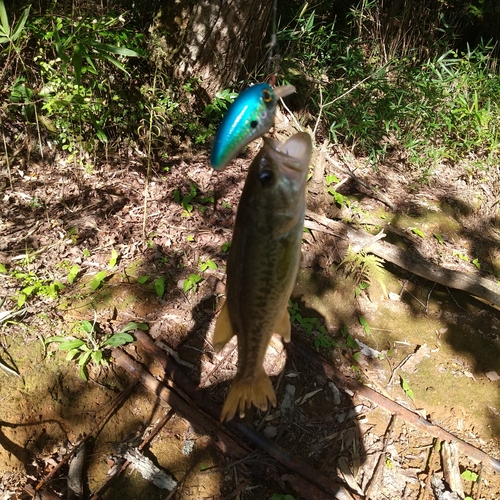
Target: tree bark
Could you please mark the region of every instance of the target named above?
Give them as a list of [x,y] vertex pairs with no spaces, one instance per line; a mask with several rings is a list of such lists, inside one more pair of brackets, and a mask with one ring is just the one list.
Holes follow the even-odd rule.
[[241,79],[247,79],[256,69],[265,52],[265,44],[271,40],[266,31],[270,19],[272,2],[262,2],[258,0],[179,0],[165,2],[160,12],[159,21],[155,27],[162,50],[160,58],[172,71],[173,76],[183,81],[191,77],[201,77],[201,85],[212,99],[218,90],[225,88]]

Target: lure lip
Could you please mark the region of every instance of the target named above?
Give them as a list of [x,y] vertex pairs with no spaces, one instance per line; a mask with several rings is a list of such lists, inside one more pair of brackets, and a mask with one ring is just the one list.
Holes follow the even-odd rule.
[[285,85],[277,87],[276,86],[273,90],[275,95],[276,100],[287,96],[292,94],[296,92],[296,89],[294,85]]

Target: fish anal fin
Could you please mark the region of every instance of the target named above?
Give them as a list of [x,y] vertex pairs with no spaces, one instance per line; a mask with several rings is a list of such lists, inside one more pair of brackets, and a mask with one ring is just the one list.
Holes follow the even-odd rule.
[[290,316],[287,307],[285,307],[281,315],[274,328],[273,333],[279,334],[283,338],[284,342],[290,342],[291,338],[291,331]]
[[226,300],[223,306],[216,321],[214,332],[213,341],[212,341],[214,348],[215,352],[220,352],[225,345],[233,337],[234,333],[230,319],[229,313]]
[[263,411],[267,410],[269,401],[274,408],[278,402],[270,379],[264,371],[260,370],[257,374],[250,378],[238,378],[238,374],[233,382],[223,407],[220,418],[221,422],[228,421],[232,419],[238,411],[240,418],[244,418],[245,413],[252,405]]

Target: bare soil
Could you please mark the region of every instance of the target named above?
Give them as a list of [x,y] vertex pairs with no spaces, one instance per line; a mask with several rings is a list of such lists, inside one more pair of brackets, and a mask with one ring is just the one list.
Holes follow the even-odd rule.
[[[88,383],[78,377],[78,366],[44,339],[56,335],[86,337],[77,327],[83,319],[97,324],[100,336],[116,332],[130,321],[148,323],[150,337],[168,347],[190,379],[221,407],[237,366],[234,343],[216,356],[210,342],[224,290],[224,267],[238,200],[255,148],[244,153],[221,174],[211,171],[206,154],[156,160],[146,185],[147,160],[136,152],[120,151],[79,165],[61,156],[11,156],[9,173],[2,159],[0,221],[0,261],[9,271],[0,275],[0,298],[5,298],[1,311],[17,311],[15,295],[25,284],[13,272],[31,273],[45,283],[61,282],[64,286],[55,300],[43,292],[29,297],[18,314],[0,323],[1,362],[19,375],[0,369],[0,500],[32,497],[26,492],[52,473],[78,441],[87,436],[84,469],[84,498],[91,498],[109,479],[109,471],[119,462],[122,446],[137,447],[150,429],[169,413],[168,420],[142,452],[179,483],[173,497],[128,467],[101,498],[267,499],[279,493],[301,498],[286,467],[256,447],[242,460],[235,460],[182,414],[138,383],[120,406],[114,404],[134,378],[113,363],[107,368],[88,364]],[[345,241],[314,231],[304,236],[302,266],[291,301],[299,306],[303,318],[316,318],[336,344],[327,345],[317,325],[310,333],[303,322],[294,322],[292,338],[308,345],[348,377],[358,379],[500,461],[500,312],[494,307],[458,291],[422,279],[387,263],[383,275],[355,298],[360,276],[348,275],[341,263],[347,252]],[[392,414],[359,395],[350,393],[276,341],[270,349],[269,367],[278,395],[278,407],[264,414],[251,410],[244,421],[324,474],[341,480],[357,499],[369,490],[372,499],[433,499],[432,492],[422,493],[429,477],[443,478],[443,461],[431,435],[398,417],[389,428]],[[376,233],[383,228],[389,241],[417,251],[436,264],[498,281],[500,276],[500,171],[469,175],[461,168],[442,164],[424,182],[417,172],[409,173],[397,152],[374,172],[361,158],[349,158],[349,166],[363,182],[383,194],[394,204],[392,210],[346,173],[348,152],[335,148],[325,169],[344,182],[337,189],[351,201],[340,208],[329,194],[319,205],[311,196],[311,208]],[[462,479],[463,494],[475,499],[500,499],[500,474],[459,452],[457,467],[480,474],[477,481]],[[43,499],[66,495],[68,466],[64,464],[42,488]],[[359,353],[347,343],[347,334],[373,349]],[[104,269],[108,277],[98,289],[92,290],[92,276]],[[186,293],[182,287],[192,273],[204,278]],[[67,278],[70,266],[78,264],[80,272],[72,285]],[[125,349],[139,361],[147,359],[134,344]],[[165,289],[160,298],[154,282],[164,276]],[[120,254],[116,266],[109,267],[112,248]],[[154,362],[144,367],[161,378]],[[218,269],[199,267],[211,259]],[[374,473],[381,456],[384,467]],[[196,185],[196,196],[190,198],[191,186]]]

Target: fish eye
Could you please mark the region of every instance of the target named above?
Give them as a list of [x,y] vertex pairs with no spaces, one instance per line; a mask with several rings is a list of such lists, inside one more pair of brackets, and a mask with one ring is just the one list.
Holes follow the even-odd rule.
[[269,185],[273,180],[274,176],[273,172],[270,170],[262,170],[259,175],[259,179],[261,183],[264,187]]
[[272,94],[271,93],[268,89],[264,89],[262,92],[262,96],[265,103],[268,104],[272,102],[273,98]]
[[250,127],[253,129],[255,129],[258,125],[258,121],[256,120],[252,120],[250,123]]

